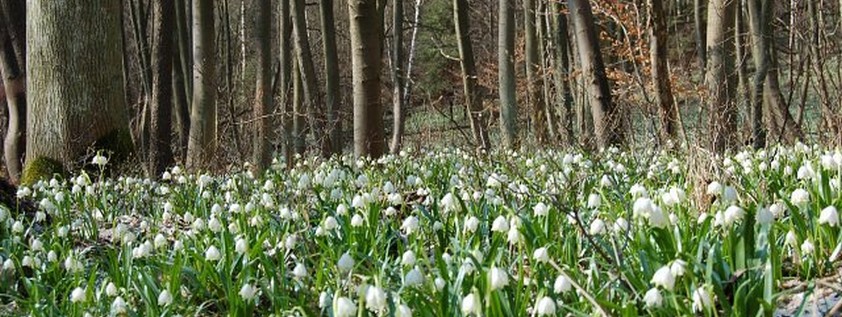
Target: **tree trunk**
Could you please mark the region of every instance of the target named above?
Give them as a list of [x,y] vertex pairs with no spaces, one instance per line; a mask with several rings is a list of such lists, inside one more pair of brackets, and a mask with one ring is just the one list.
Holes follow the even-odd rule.
[[26,141],[26,111],[25,74],[26,62],[25,57],[26,16],[25,1],[21,0],[3,1],[0,5],[0,71],[3,77],[8,113],[7,131],[4,142],[4,160],[11,183],[18,183],[22,172]]
[[268,168],[271,163],[272,150],[270,146],[270,135],[272,131],[272,122],[269,116],[272,112],[272,106],[273,96],[271,86],[272,82],[271,75],[271,18],[272,12],[270,0],[256,0],[255,32],[257,65],[257,80],[255,93],[254,116],[255,122],[253,156],[254,169],[259,175]]
[[174,2],[169,0],[152,0],[152,9],[154,19],[152,29],[153,34],[151,63],[152,67],[152,90],[150,107],[151,119],[147,175],[154,179],[162,176],[165,169],[173,164],[173,156],[171,144],[173,96],[172,91],[173,50],[174,44],[172,33],[174,18]]
[[305,154],[306,148],[305,137],[306,139],[306,121],[307,117],[304,110],[305,98],[303,79],[301,73],[301,68],[300,63],[293,62],[292,77],[293,92],[292,93],[292,124],[293,146],[295,153],[301,155]]
[[339,65],[336,41],[335,21],[333,7],[333,0],[320,0],[320,7],[322,31],[322,38],[323,50],[325,61],[325,99],[326,135],[327,139],[324,144],[328,147],[322,150],[329,154],[334,154],[341,153],[343,146],[340,134],[341,130],[338,111],[340,107],[340,80]]
[[190,1],[182,0],[175,0],[176,39],[178,54],[175,59],[173,64],[174,72],[173,78],[174,88],[174,93],[176,97],[175,108],[176,120],[180,143],[180,158],[183,163],[186,162],[188,150],[190,127],[190,117],[192,98],[192,73],[193,63],[191,54],[192,52],[191,42],[189,34],[189,22],[192,18],[187,12],[190,5]]
[[216,77],[215,71],[216,65],[216,59],[215,34],[213,2],[209,1],[193,1],[193,60],[195,64],[193,71],[193,102],[191,106],[191,116],[190,135],[188,147],[187,167],[195,169],[207,168],[215,157],[217,148],[217,130]]
[[570,84],[570,46],[567,21],[567,17],[562,11],[562,6],[560,2],[553,2],[553,30],[554,28],[553,37],[556,58],[555,83],[560,91],[555,94],[559,97],[558,103],[564,106],[559,111],[559,116],[561,121],[559,125],[560,133],[564,133],[567,145],[574,145],[575,141],[573,125],[573,118],[575,114],[573,107],[574,100]]
[[[761,5],[758,0],[747,0],[750,23],[751,36],[752,40],[752,55],[755,66],[755,72],[752,84],[752,131],[753,147],[760,148],[764,146],[766,142],[766,132],[763,125],[763,93],[765,78],[768,73],[769,61],[767,53],[766,22],[766,16],[762,12]],[[774,122],[770,120],[770,124]]]
[[707,59],[706,34],[704,14],[704,0],[694,0],[694,18],[695,40],[697,51],[697,55],[699,59],[702,71],[706,68]]
[[734,69],[735,62],[733,41],[735,18],[735,8],[736,2],[732,0],[710,0],[708,7],[707,36],[707,69],[705,78],[708,91],[710,108],[708,113],[709,121],[708,127],[711,138],[712,149],[716,152],[721,152],[738,144],[735,133],[736,129],[737,111],[734,102],[734,97],[736,90],[736,79]]
[[392,1],[393,9],[392,17],[393,21],[393,32],[391,58],[392,56],[392,70],[391,74],[393,85],[393,92],[392,96],[393,108],[393,124],[392,137],[390,147],[390,152],[396,154],[400,151],[401,145],[401,141],[404,131],[404,123],[403,84],[404,80],[402,76],[403,56],[403,1]]
[[594,131],[599,147],[620,146],[623,142],[622,123],[617,113],[616,108],[612,101],[608,79],[606,75],[595,28],[590,4],[588,0],[569,0],[568,4],[574,28],[582,71],[586,79],[585,88],[588,94],[591,112],[593,119]]
[[42,178],[65,171],[82,158],[90,148],[106,151],[111,157],[111,162],[120,162],[131,154],[133,147],[128,126],[128,117],[124,95],[123,76],[121,68],[121,54],[120,1],[108,0],[94,2],[81,0],[54,1],[49,0],[35,0],[27,2],[27,87],[38,94],[27,94],[27,132],[38,137],[27,138],[27,161],[20,181],[25,184],[30,184]]
[[[319,91],[317,85],[317,80],[308,38],[307,24],[304,0],[292,0],[291,4],[293,33],[295,39],[294,44],[297,62],[298,63],[304,97],[303,111],[306,115],[310,123],[307,130],[313,133],[322,132],[321,128],[317,129],[317,124],[320,128],[324,123],[320,118],[316,118],[324,112],[315,108],[321,105],[319,98]],[[321,145],[323,155],[329,155],[329,139],[326,135],[322,134],[316,138]]]
[[293,81],[292,74],[293,64],[291,56],[291,40],[292,28],[291,23],[290,0],[280,0],[279,9],[279,55],[280,81],[279,85],[281,88],[279,108],[282,110],[282,131],[283,129],[282,151],[285,157],[287,166],[291,167],[293,162],[294,142],[292,107],[292,85]]
[[532,131],[537,144],[544,144],[547,140],[547,123],[545,111],[546,106],[541,91],[541,60],[539,54],[539,50],[541,46],[537,34],[537,28],[536,23],[538,19],[535,0],[524,0],[525,52],[528,102],[531,106],[530,117],[532,125]]
[[460,64],[462,72],[462,81],[464,93],[464,100],[469,119],[474,141],[480,150],[490,150],[490,144],[487,133],[486,119],[484,116],[482,96],[478,90],[477,83],[477,72],[474,58],[473,47],[470,35],[470,20],[467,0],[453,0],[454,12],[454,21],[456,32],[457,44],[459,49],[460,59]]
[[670,140],[675,140],[677,133],[677,112],[674,104],[671,86],[671,81],[668,68],[668,49],[667,16],[661,0],[649,0],[651,13],[650,40],[650,57],[652,77],[655,84],[655,95],[659,110],[661,129],[661,137],[663,142]]
[[380,99],[380,83],[382,32],[382,20],[378,11],[377,0],[348,0],[349,8],[353,87],[354,117],[354,152],[357,157],[365,156],[376,157],[382,156],[385,150],[385,139],[382,119],[383,115],[382,106]]
[[502,138],[504,147],[512,149],[518,147],[517,132],[517,112],[516,83],[514,65],[514,40],[515,36],[514,5],[512,0],[499,0],[498,56],[499,96],[500,108],[501,130]]

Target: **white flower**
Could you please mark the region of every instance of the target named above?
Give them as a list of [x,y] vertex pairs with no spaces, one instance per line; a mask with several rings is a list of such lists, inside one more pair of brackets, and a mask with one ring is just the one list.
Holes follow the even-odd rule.
[[693,301],[692,307],[695,312],[702,312],[709,308],[713,307],[713,300],[712,296],[705,286],[701,286],[696,289],[693,293],[692,297]]
[[15,269],[15,263],[11,260],[13,259],[6,259],[3,264],[3,270],[8,271],[14,271]]
[[646,292],[643,299],[647,308],[657,308],[661,306],[663,302],[663,298],[660,292],[657,288],[652,288]]
[[507,237],[507,241],[511,244],[516,244],[520,242],[522,237],[517,227],[511,227],[508,232]]
[[404,285],[407,286],[413,286],[420,285],[424,283],[424,277],[422,273],[416,268],[414,268],[411,270],[405,275],[404,280]]
[[340,272],[347,272],[351,270],[355,264],[354,260],[349,253],[345,252],[340,258],[337,264],[337,266]]
[[324,229],[328,231],[332,231],[338,227],[338,223],[336,219],[332,216],[328,216],[324,221],[323,226]]
[[786,244],[787,244],[794,248],[798,246],[798,239],[795,233],[791,230],[786,234],[785,239]]
[[588,197],[587,204],[588,208],[595,209],[600,207],[601,205],[601,199],[600,195],[595,193],[591,193]]
[[446,282],[443,278],[439,277],[435,277],[437,278],[434,281],[434,285],[435,283],[436,290],[441,291],[446,286]]
[[304,264],[302,263],[297,263],[293,270],[293,274],[296,278],[300,279],[304,278],[308,276],[308,273]]
[[244,238],[240,237],[236,239],[235,246],[235,251],[240,254],[245,254],[248,250],[248,245],[247,241]]
[[615,233],[623,235],[629,230],[629,224],[625,218],[618,218],[614,223],[613,225],[613,229]]
[[479,311],[480,307],[479,298],[474,294],[472,293],[467,295],[462,299],[461,304],[461,310],[464,315],[468,315],[472,314],[479,315]]
[[655,284],[656,286],[660,286],[669,291],[673,290],[675,283],[675,277],[671,271],[670,266],[663,266],[654,273],[651,283]]
[[652,226],[658,228],[666,228],[670,223],[669,219],[663,212],[660,207],[654,206],[648,217],[649,223]]
[[107,164],[108,163],[108,159],[104,156],[100,154],[98,154],[92,158],[92,164],[100,166],[103,166]]
[[715,196],[720,194],[723,190],[723,185],[717,181],[714,181],[708,184],[706,194]]
[[238,293],[243,299],[243,300],[248,301],[253,300],[257,295],[258,289],[252,285],[248,283],[247,283],[243,285]]
[[605,231],[605,222],[599,218],[595,218],[591,223],[589,229],[589,233],[592,235],[600,235],[604,233]]
[[322,291],[319,296],[319,298],[318,307],[322,309],[326,308],[331,303],[331,299],[330,295],[326,292]]
[[809,255],[813,253],[814,251],[814,246],[809,239],[806,239],[801,245],[801,252],[805,255]]
[[557,277],[554,283],[554,287],[553,289],[556,294],[561,294],[570,291],[572,288],[572,284],[570,278],[563,274]]
[[491,230],[495,232],[507,232],[509,229],[509,224],[505,217],[501,215],[500,215],[493,221]]
[[365,298],[366,308],[373,312],[380,312],[384,311],[387,307],[387,300],[385,292],[380,288],[376,286],[370,286],[366,291]]
[[72,290],[70,297],[71,302],[74,303],[80,303],[85,301],[86,299],[86,293],[84,289],[80,287],[76,287],[76,288]]
[[348,207],[344,204],[339,204],[336,209],[336,213],[339,215],[347,215],[348,211]]
[[401,226],[401,230],[402,228],[408,236],[409,235],[418,230],[420,226],[419,225],[419,221],[417,217],[413,216],[408,216],[403,222]]
[[401,264],[408,267],[410,266],[414,266],[416,262],[416,257],[415,253],[411,250],[406,250],[403,254],[401,258]]
[[724,213],[724,225],[729,227],[737,222],[741,221],[745,213],[743,209],[737,206],[732,205],[727,208]]
[[158,305],[161,306],[168,306],[173,303],[173,298],[171,293],[167,290],[165,289],[160,292],[160,293],[158,297]]
[[738,195],[737,189],[731,186],[726,186],[723,191],[722,199],[724,203],[733,203],[737,202],[739,198]]
[[114,282],[109,282],[106,287],[105,290],[106,294],[110,297],[113,297],[117,295],[118,291],[117,287],[112,283]]
[[334,303],[334,316],[339,317],[352,317],[356,316],[356,312],[357,308],[356,304],[350,299],[346,297],[339,297]]
[[685,274],[686,268],[687,263],[683,260],[679,259],[676,260],[671,263],[670,267],[670,271],[673,276],[678,277],[682,276]]
[[478,227],[479,223],[479,219],[476,216],[472,216],[466,220],[464,224],[464,230],[469,233],[472,233],[476,231]]
[[630,192],[629,193],[635,198],[643,197],[647,196],[647,191],[645,187],[637,183],[630,188]]
[[397,310],[395,314],[395,317],[412,317],[412,310],[411,310],[408,305],[402,304],[397,307]]
[[767,208],[761,206],[758,210],[756,216],[756,220],[759,224],[764,225],[768,225],[773,223],[775,219],[775,215]]
[[787,210],[787,207],[782,203],[778,202],[773,204],[769,207],[769,211],[773,214],[776,219],[782,217]]
[[792,203],[793,204],[797,206],[802,207],[806,206],[809,202],[810,198],[810,194],[805,190],[800,188],[798,188],[791,193],[791,195],[790,199]]
[[112,315],[116,315],[123,314],[127,312],[128,306],[124,299],[119,296],[112,302],[111,307],[111,311]]
[[218,261],[221,257],[221,255],[218,249],[214,246],[210,246],[206,251],[205,254],[205,258],[209,261]]
[[354,227],[361,227],[363,224],[363,217],[358,214],[356,214],[352,217],[351,222],[351,226]]
[[457,206],[456,201],[452,193],[448,193],[441,199],[440,204],[441,208],[442,206],[442,212],[445,213],[456,210]]
[[219,233],[222,229],[222,225],[220,221],[215,217],[211,217],[211,218],[208,223],[208,227],[211,231],[215,233]]
[[533,258],[536,262],[541,263],[546,263],[550,260],[548,252],[546,248],[542,247],[537,249],[533,252]]
[[509,282],[508,278],[508,274],[503,270],[496,267],[492,267],[488,272],[490,287],[492,291],[501,289],[506,286],[507,286]]
[[547,216],[549,211],[549,207],[545,204],[542,202],[537,203],[533,208],[533,213],[536,217]]
[[839,218],[837,209],[833,206],[828,206],[821,211],[820,216],[818,220],[819,224],[826,224],[832,227],[836,227],[839,223]]
[[535,311],[538,316],[554,316],[556,313],[556,308],[555,301],[549,297],[545,296],[538,300],[535,306]]
[[647,218],[651,214],[655,207],[651,199],[645,197],[641,197],[636,200],[633,205],[633,213],[635,217],[642,217]]

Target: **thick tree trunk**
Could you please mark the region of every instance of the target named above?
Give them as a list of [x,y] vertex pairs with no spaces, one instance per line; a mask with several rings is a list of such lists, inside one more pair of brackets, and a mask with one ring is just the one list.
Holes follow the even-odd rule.
[[734,70],[735,61],[733,40],[735,19],[735,8],[736,2],[732,0],[710,0],[708,7],[707,48],[708,59],[706,64],[707,68],[705,80],[708,90],[710,108],[708,114],[709,120],[708,129],[711,139],[711,146],[714,151],[721,152],[739,144],[735,133],[736,129],[737,111],[734,101],[736,89],[736,76]]
[[327,154],[334,154],[341,153],[343,146],[340,134],[341,130],[339,117],[340,99],[340,80],[339,65],[336,38],[335,21],[333,7],[333,0],[320,0],[320,6],[322,33],[322,41],[325,63],[325,101],[326,133],[327,141],[323,144],[327,147],[322,150]]
[[402,138],[404,131],[404,116],[403,92],[404,78],[402,77],[403,55],[403,1],[392,1],[392,6],[393,10],[392,15],[393,23],[392,52],[391,50],[392,66],[391,74],[393,85],[393,92],[392,96],[393,110],[393,125],[392,136],[390,146],[390,152],[396,154],[400,151]]
[[462,72],[462,81],[464,93],[464,100],[469,119],[474,141],[480,150],[490,150],[490,142],[488,138],[486,122],[487,120],[484,116],[482,95],[480,93],[477,86],[477,72],[474,58],[473,47],[470,35],[470,20],[467,0],[453,0],[454,12],[454,21],[456,32],[457,44],[459,49],[460,59],[460,64]]
[[548,133],[547,128],[547,123],[545,110],[546,106],[541,91],[541,60],[539,54],[539,50],[541,46],[537,34],[537,28],[536,23],[538,19],[535,0],[524,0],[525,51],[525,55],[528,99],[531,106],[530,117],[532,125],[532,132],[538,145],[546,142]]
[[255,29],[257,68],[257,80],[253,113],[255,121],[253,147],[253,159],[254,169],[259,173],[265,171],[271,163],[270,135],[272,131],[272,122],[269,116],[272,112],[272,106],[273,96],[271,86],[272,82],[271,75],[271,18],[272,12],[270,0],[258,0],[256,4]]
[[351,40],[354,114],[354,152],[356,156],[381,157],[385,150],[385,141],[383,125],[383,113],[380,98],[380,82],[382,34],[382,19],[375,0],[348,0],[350,20],[350,36]]
[[514,42],[515,34],[514,5],[512,0],[499,0],[498,56],[499,95],[500,109],[501,131],[504,148],[516,148],[518,145],[517,134],[517,112],[516,83],[514,65]]
[[217,148],[217,131],[216,76],[215,72],[216,64],[216,57],[215,34],[213,2],[209,1],[193,1],[192,15],[193,19],[193,59],[194,63],[193,74],[193,95],[191,109],[191,119],[187,161],[187,167],[195,169],[206,168],[215,157]]
[[39,179],[67,169],[77,162],[90,148],[103,150],[110,153],[112,162],[119,162],[131,154],[133,148],[128,125],[128,116],[124,96],[123,76],[121,68],[121,56],[120,0],[106,0],[94,2],[82,0],[53,1],[49,0],[28,0],[27,15],[27,87],[38,94],[27,94],[27,132],[38,137],[27,138],[27,160],[22,177],[22,183],[31,184]]
[[147,175],[153,179],[161,176],[166,168],[174,163],[171,142],[173,97],[172,90],[172,80],[174,41],[172,32],[174,19],[174,6],[172,0],[152,0],[153,22],[152,57],[151,61],[152,69],[152,90],[150,107],[151,119]]
[[304,0],[292,0],[291,4],[293,32],[295,40],[294,43],[296,57],[302,82],[302,87],[304,94],[304,100],[303,111],[306,115],[310,124],[306,130],[317,136],[316,139],[321,145],[323,155],[329,155],[329,136],[320,133],[326,129],[321,128],[324,123],[321,115],[323,111],[315,107],[321,106],[317,84],[317,80],[308,37],[307,24]]
[[25,1],[21,0],[3,1],[0,5],[0,71],[3,77],[8,113],[7,131],[4,141],[4,160],[11,183],[18,183],[22,172],[25,151],[26,135],[26,109],[25,76],[26,58],[25,53],[26,19]]
[[568,4],[574,28],[582,71],[586,79],[585,88],[588,94],[591,112],[593,119],[594,131],[599,147],[619,146],[623,143],[622,123],[612,100],[608,79],[606,75],[595,28],[590,4],[588,0],[569,0]]
[[668,68],[668,49],[667,16],[663,6],[662,0],[649,0],[651,12],[650,41],[650,57],[652,77],[655,85],[655,95],[659,110],[661,134],[662,141],[675,140],[677,133],[677,112],[674,104],[671,86],[671,80]]

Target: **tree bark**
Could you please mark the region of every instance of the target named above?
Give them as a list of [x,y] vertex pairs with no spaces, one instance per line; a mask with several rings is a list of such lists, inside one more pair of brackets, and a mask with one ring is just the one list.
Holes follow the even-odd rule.
[[400,151],[401,145],[401,141],[404,131],[404,116],[403,92],[404,78],[402,77],[403,55],[403,1],[392,1],[392,8],[393,30],[391,58],[392,58],[392,69],[391,74],[393,85],[392,104],[393,102],[393,124],[392,137],[390,147],[390,152],[396,154]]
[[655,95],[659,110],[661,129],[661,138],[664,143],[669,140],[675,140],[677,133],[677,112],[674,103],[668,66],[668,49],[667,16],[661,0],[649,0],[651,13],[650,38],[650,57],[652,77],[655,85]]
[[699,59],[702,71],[706,68],[707,58],[706,35],[706,31],[705,26],[706,22],[704,18],[704,0],[694,0],[694,18],[695,40],[697,51],[697,55]]
[[567,145],[575,145],[575,141],[573,125],[573,117],[575,117],[575,111],[573,108],[574,100],[570,83],[570,75],[571,71],[570,58],[570,46],[567,19],[566,14],[562,12],[562,6],[560,2],[553,2],[553,31],[553,38],[556,58],[555,65],[555,84],[560,91],[556,94],[559,98],[558,103],[563,106],[559,111],[559,115],[561,122],[559,125],[559,132],[564,134]]
[[385,139],[382,119],[383,115],[382,106],[380,99],[380,82],[382,34],[382,19],[375,0],[348,0],[350,21],[350,36],[351,40],[354,114],[354,152],[357,157],[367,156],[376,158],[382,156],[385,150]]
[[326,136],[327,138],[324,144],[328,147],[323,149],[324,154],[334,154],[341,153],[343,146],[340,134],[341,130],[338,111],[340,107],[340,82],[339,65],[336,41],[335,21],[333,7],[333,0],[319,0],[320,7],[322,31],[322,38],[323,52],[325,60],[325,98]]
[[38,94],[28,94],[27,130],[33,137],[27,139],[27,160],[21,180],[23,184],[30,184],[42,178],[65,171],[80,159],[90,148],[103,150],[109,153],[111,162],[119,162],[131,154],[133,148],[128,125],[128,117],[124,95],[123,76],[121,68],[121,56],[120,0],[107,0],[94,2],[81,0],[54,1],[50,0],[34,0],[27,3],[27,87]]
[[273,98],[271,86],[272,82],[271,75],[271,12],[271,0],[256,0],[255,5],[255,29],[257,69],[257,80],[253,113],[255,122],[253,146],[253,159],[254,169],[259,175],[265,171],[271,163],[272,150],[270,146],[270,135],[272,131],[272,122],[269,116],[272,112],[272,104]]
[[517,134],[517,103],[515,87],[516,83],[514,65],[514,40],[515,36],[514,5],[512,0],[499,0],[498,54],[499,92],[501,128],[502,139],[504,147],[509,148],[515,148],[518,146]]
[[735,19],[735,8],[736,2],[732,0],[710,0],[708,7],[707,36],[707,67],[705,79],[708,90],[710,108],[708,114],[709,120],[708,127],[711,138],[711,148],[716,152],[721,152],[738,144],[735,133],[736,129],[737,111],[734,102],[734,97],[736,90],[736,78],[734,70],[735,61],[733,40]]
[[26,19],[25,1],[21,0],[3,1],[0,5],[0,71],[3,77],[8,113],[7,131],[4,141],[4,160],[11,183],[18,183],[21,175],[25,153],[26,133],[26,107],[25,70],[26,66],[25,45],[26,28],[25,23]]
[[610,86],[606,74],[593,21],[593,17],[589,0],[569,0],[568,5],[573,23],[582,72],[586,79],[585,89],[587,90],[593,122],[595,135],[599,146],[604,148],[621,145],[623,141],[622,123],[617,113],[616,107],[612,101]]
[[215,72],[216,64],[215,29],[213,2],[209,1],[193,1],[192,13],[193,27],[193,59],[194,63],[193,74],[193,94],[190,121],[190,133],[188,146],[187,167],[194,169],[206,168],[215,157],[217,148],[217,133],[216,76]]
[[293,64],[291,56],[292,51],[291,46],[292,28],[291,23],[290,0],[280,0],[279,7],[279,16],[280,20],[278,21],[279,29],[279,86],[281,87],[279,108],[282,110],[282,129],[283,133],[282,148],[286,161],[287,166],[291,167],[293,162],[294,142],[292,107],[293,79],[292,74]]
[[470,33],[470,18],[468,10],[469,6],[467,0],[453,0],[454,12],[454,21],[456,32],[457,44],[459,49],[460,59],[460,64],[462,72],[462,82],[464,93],[464,100],[472,132],[473,138],[479,150],[490,150],[490,142],[488,139],[486,118],[484,116],[482,95],[480,93],[477,86],[477,73]]
[[186,162],[188,150],[190,127],[190,116],[192,100],[192,70],[193,66],[192,55],[192,48],[189,33],[189,22],[192,18],[187,12],[187,7],[190,6],[190,1],[182,0],[175,0],[176,39],[178,54],[174,59],[173,68],[174,73],[173,77],[174,89],[174,93],[176,97],[175,108],[176,120],[180,143],[180,158],[182,162]]
[[150,107],[151,119],[147,175],[153,179],[161,177],[165,169],[173,164],[173,156],[171,144],[173,96],[172,91],[172,80],[174,39],[172,33],[174,18],[174,3],[170,0],[152,0],[153,22],[152,56],[151,60],[152,70],[152,90]]
[[[310,124],[308,130],[315,134],[316,131],[321,132],[326,129],[317,129],[317,125],[320,127],[324,123],[321,116],[323,112],[315,107],[322,105],[319,99],[319,91],[317,85],[317,80],[308,37],[307,24],[304,0],[292,0],[291,4],[293,33],[295,39],[294,44],[297,61],[302,82],[302,87],[304,94],[304,100],[303,111],[306,115]],[[321,145],[323,155],[329,155],[329,137],[321,133],[316,139]]]
[[537,34],[537,28],[536,23],[538,18],[535,0],[524,0],[525,52],[526,71],[527,83],[527,93],[530,106],[531,104],[530,118],[532,122],[532,131],[537,144],[544,144],[547,140],[548,131],[547,130],[546,106],[541,91],[541,60],[539,54],[539,50],[541,46]]

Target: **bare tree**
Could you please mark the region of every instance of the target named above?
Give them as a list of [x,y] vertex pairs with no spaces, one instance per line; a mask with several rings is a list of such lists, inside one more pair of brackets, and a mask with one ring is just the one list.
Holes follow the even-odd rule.
[[215,156],[217,147],[217,136],[216,75],[215,71],[216,65],[216,50],[214,38],[215,34],[213,1],[192,1],[193,60],[195,65],[193,69],[193,93],[190,120],[190,130],[188,146],[187,165],[191,168],[202,168],[207,166]]
[[404,119],[405,121],[403,92],[404,80],[402,73],[403,57],[403,1],[392,1],[392,6],[393,10],[392,15],[393,22],[392,31],[393,31],[391,57],[392,61],[391,75],[393,84],[393,92],[392,96],[393,108],[393,124],[392,137],[390,145],[390,153],[399,153],[401,146],[401,142],[404,131]]
[[469,119],[474,141],[479,149],[484,150],[490,150],[490,143],[487,132],[487,120],[484,116],[482,101],[482,96],[477,85],[478,80],[475,59],[470,34],[470,18],[468,10],[468,0],[453,0],[456,35],[462,73],[462,81],[464,93],[464,100]]
[[[321,105],[320,101],[316,75],[311,53],[307,28],[307,21],[304,0],[291,0],[292,21],[292,25],[294,37],[294,45],[299,72],[302,80],[302,87],[304,94],[304,100],[303,111],[310,122],[308,131],[315,132],[317,122],[321,125],[321,120],[317,120],[316,115],[324,112],[316,109],[316,107]],[[322,144],[322,155],[330,155],[329,143],[330,143],[328,136],[320,135]]]
[[26,55],[25,51],[26,31],[26,5],[24,0],[11,0],[0,3],[0,71],[3,77],[8,113],[8,120],[7,131],[4,142],[4,159],[10,180],[14,183],[18,182],[22,171],[26,141],[26,98],[25,87]]
[[545,101],[541,92],[541,77],[542,70],[541,59],[539,55],[540,43],[538,38],[537,25],[538,17],[535,0],[524,0],[525,51],[527,86],[527,92],[529,103],[531,107],[530,114],[533,134],[538,144],[542,144],[546,142],[548,133],[547,129],[546,106]]
[[662,141],[673,140],[677,137],[678,114],[674,104],[670,76],[667,63],[668,57],[668,46],[669,40],[667,30],[667,16],[661,0],[649,0],[650,14],[652,20],[650,26],[650,55],[652,78],[655,85],[655,91],[656,103],[658,104],[661,127],[661,135]]
[[356,156],[363,156],[378,157],[384,154],[385,148],[385,139],[382,119],[383,115],[382,106],[380,99],[380,80],[382,37],[383,35],[382,18],[378,9],[378,2],[374,0],[348,0],[349,8],[353,87],[354,117],[354,152]]
[[150,107],[150,138],[147,163],[148,163],[147,174],[153,178],[160,177],[166,168],[173,164],[173,156],[171,144],[173,96],[172,92],[173,88],[172,82],[174,41],[172,30],[174,22],[174,2],[169,0],[152,0],[153,21],[152,30],[152,53],[151,57],[152,71],[152,89]]
[[504,146],[508,148],[514,148],[518,146],[517,135],[517,118],[516,83],[514,65],[514,40],[515,36],[514,5],[512,0],[499,0],[498,57],[500,113],[502,138]]
[[272,112],[272,106],[271,51],[271,0],[257,0],[255,4],[255,28],[257,67],[257,82],[255,90],[255,98],[253,112],[255,122],[253,146],[253,162],[255,170],[261,173],[271,164],[271,149],[269,139],[272,129],[272,122],[269,116]]
[[324,58],[325,84],[325,106],[326,128],[327,132],[325,135],[327,141],[323,143],[327,148],[322,151],[331,154],[340,153],[343,147],[342,140],[340,136],[341,129],[338,111],[340,107],[340,74],[336,40],[336,29],[333,8],[334,0],[320,0],[319,3],[321,16],[322,36],[322,41]]
[[733,39],[735,22],[735,8],[736,2],[732,0],[710,0],[708,7],[707,32],[707,56],[705,81],[708,89],[710,106],[708,114],[709,118],[708,130],[711,134],[712,150],[719,152],[738,144],[735,133],[737,116],[737,110],[734,104],[734,97],[736,90],[736,76],[734,70],[735,61],[734,52],[734,43]]

